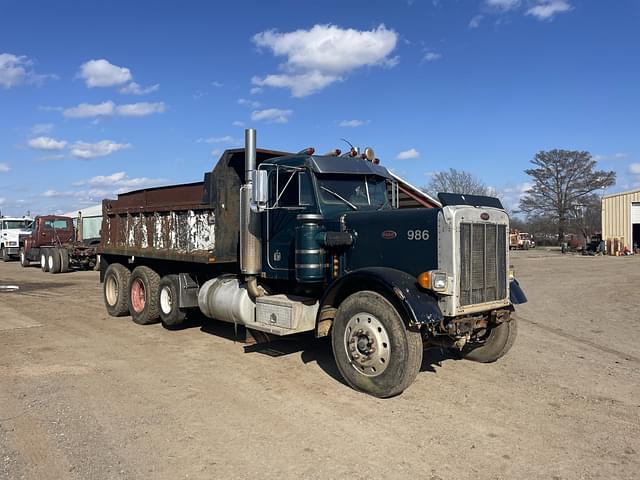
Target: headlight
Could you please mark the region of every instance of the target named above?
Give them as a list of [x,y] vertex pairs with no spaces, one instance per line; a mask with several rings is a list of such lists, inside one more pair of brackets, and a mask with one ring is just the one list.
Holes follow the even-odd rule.
[[513,280],[515,277],[515,270],[513,266],[509,266],[509,273],[508,271],[509,280]]
[[417,278],[417,281],[420,286],[425,289],[429,289],[434,291],[443,293],[448,290],[448,276],[446,272],[438,271],[429,271],[421,273]]

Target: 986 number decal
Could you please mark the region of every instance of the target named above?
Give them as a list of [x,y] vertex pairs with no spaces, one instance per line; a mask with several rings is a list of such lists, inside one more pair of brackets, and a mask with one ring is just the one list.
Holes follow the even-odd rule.
[[429,230],[421,230],[418,229],[414,230],[408,230],[407,233],[407,240],[413,241],[414,240],[427,240],[431,237],[430,236]]

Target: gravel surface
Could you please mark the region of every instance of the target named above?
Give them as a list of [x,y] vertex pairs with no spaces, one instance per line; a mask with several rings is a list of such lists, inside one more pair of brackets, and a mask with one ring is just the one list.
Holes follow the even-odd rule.
[[342,383],[333,361],[329,342],[302,337],[275,342],[267,346],[248,347],[236,341],[233,325],[195,320],[186,328],[170,332],[160,325],[138,326],[128,318],[110,318],[105,312],[97,272],[48,275],[35,268],[22,269],[17,263],[0,263],[0,285],[20,285],[18,292],[0,292],[0,479],[96,479],[327,478],[516,479],[638,479],[640,468],[640,302],[640,258],[563,256],[540,249],[512,254],[512,263],[530,302],[519,309],[519,336],[512,351],[497,363],[486,365],[458,360],[443,350],[428,350],[418,380],[400,396],[383,401],[355,392]]

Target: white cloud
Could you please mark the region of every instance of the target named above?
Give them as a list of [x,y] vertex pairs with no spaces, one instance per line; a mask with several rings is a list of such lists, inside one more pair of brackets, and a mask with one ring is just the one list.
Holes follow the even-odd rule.
[[58,140],[44,136],[35,138],[28,140],[28,146],[34,149],[47,151],[62,150],[67,146],[67,142],[63,140]]
[[398,35],[394,30],[388,29],[383,25],[368,31],[361,31],[353,29],[345,29],[332,25],[318,25],[308,30],[297,30],[292,32],[282,33],[275,30],[269,30],[254,35],[253,40],[258,47],[267,48],[277,57],[287,57],[281,68],[285,73],[268,75],[264,77],[254,77],[252,81],[253,85],[289,88],[294,97],[302,97],[316,92],[337,81],[343,80],[345,75],[352,71],[365,66],[394,66],[398,59],[388,57],[397,45]]
[[61,154],[54,154],[42,156],[38,158],[38,160],[47,161],[55,160],[59,160],[65,158],[65,154],[59,153]]
[[211,151],[211,155],[214,156],[219,156],[221,154],[221,150],[219,149],[214,149]]
[[624,152],[616,152],[618,153],[610,154],[597,154],[592,157],[594,160],[599,161],[608,161],[621,160],[625,159],[629,157],[629,154]]
[[263,78],[257,77],[252,77],[252,83],[258,85],[282,88],[290,88],[293,97],[302,97],[310,95],[319,91],[332,83],[342,80],[342,76],[330,75],[317,71],[313,71],[307,73],[295,75],[289,74],[270,74]]
[[260,87],[254,87],[250,89],[250,94],[254,95],[259,94],[263,92],[263,89]]
[[350,120],[342,120],[339,124],[340,127],[348,127],[353,128],[361,126],[365,124],[366,122],[362,120],[354,119]]
[[158,91],[160,86],[159,84],[155,84],[144,87],[140,86],[137,82],[132,82],[119,89],[119,92],[125,94],[142,95],[146,95],[153,92]]
[[243,106],[247,106],[251,108],[259,108],[261,105],[261,103],[257,101],[248,100],[243,98],[239,98],[237,101],[238,104]]
[[436,61],[442,58],[442,54],[436,52],[430,51],[424,54],[423,60],[429,62]]
[[223,87],[223,84],[221,82],[217,81],[212,81],[211,84],[214,87],[218,88]]
[[75,107],[64,109],[63,116],[71,118],[84,118],[104,116],[112,116],[139,117],[157,113],[163,113],[166,105],[162,102],[152,103],[142,102],[131,104],[117,105],[111,101],[107,101],[99,104],[92,104],[82,103]]
[[121,67],[112,64],[105,59],[100,59],[96,60],[91,60],[83,64],[80,68],[79,76],[85,80],[87,87],[91,88],[96,87],[108,87],[120,85],[130,82],[133,78],[129,69],[125,67]]
[[513,185],[509,185],[505,187],[501,188],[495,190],[496,195],[500,198],[505,206],[509,206],[513,209],[517,208],[519,204],[521,199],[526,193],[529,189],[533,187],[533,183],[529,182],[524,182]]
[[165,106],[164,102],[149,103],[147,102],[139,102],[139,103],[120,105],[116,106],[115,113],[120,116],[131,117],[140,117],[157,113],[163,113],[165,110]]
[[200,138],[195,142],[199,143],[216,144],[225,143],[229,144],[238,143],[234,138],[228,135],[227,136],[217,137]]
[[63,116],[71,118],[85,118],[99,116],[112,116],[116,105],[111,101],[107,101],[99,104],[94,104],[82,103],[74,107],[68,108],[63,111]]
[[6,163],[0,163],[0,173],[5,173],[10,171],[11,169],[10,165]]
[[469,28],[477,28],[479,27],[484,16],[480,14],[478,14],[471,18],[468,25]]
[[155,185],[165,182],[167,180],[160,178],[153,179],[155,178],[142,177],[132,178],[128,176],[126,172],[122,171],[107,175],[103,175],[95,176],[89,179],[79,181],[73,184],[75,186],[106,187],[137,187]]
[[40,135],[50,133],[54,128],[54,124],[50,123],[43,123],[39,124],[35,124],[31,129],[31,133],[35,135]]
[[418,151],[414,148],[409,149],[404,151],[401,151],[396,157],[396,159],[400,160],[413,159],[418,158],[420,155]]
[[640,175],[640,163],[631,163],[629,166],[629,173],[633,174],[634,175]]
[[245,122],[237,120],[232,122],[232,126],[239,127],[243,127],[245,126]]
[[18,56],[3,52],[0,56],[0,86],[7,89],[25,84],[39,84],[47,78],[58,78],[54,75],[43,75],[35,73],[31,68],[33,62],[25,56]]
[[251,114],[251,120],[256,121],[265,121],[269,123],[288,123],[289,117],[293,114],[293,110],[286,110],[275,108],[270,108],[268,109],[253,111]]
[[104,140],[94,143],[81,142],[81,141],[74,143],[71,147],[71,154],[77,158],[87,160],[99,157],[106,156],[123,149],[131,148],[131,144],[127,143],[117,143],[110,140]]
[[542,21],[547,20],[551,20],[556,14],[566,12],[572,9],[571,5],[566,0],[539,0],[538,4],[530,8],[526,11],[526,15],[531,15]]
[[511,10],[517,8],[520,4],[520,0],[486,0],[486,5],[491,8],[503,11]]

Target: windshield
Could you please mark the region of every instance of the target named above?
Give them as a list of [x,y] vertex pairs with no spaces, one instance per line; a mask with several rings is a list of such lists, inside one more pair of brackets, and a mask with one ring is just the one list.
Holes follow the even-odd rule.
[[68,220],[62,219],[48,219],[43,222],[43,228],[48,229],[58,229],[63,230],[70,229],[69,225]]
[[328,204],[344,204],[355,210],[364,207],[374,207],[378,209],[382,208],[388,205],[387,185],[385,179],[377,176],[347,175],[319,175],[320,196],[323,203]]
[[3,220],[2,223],[2,229],[26,229],[30,228],[31,222],[30,220]]

